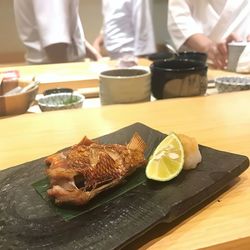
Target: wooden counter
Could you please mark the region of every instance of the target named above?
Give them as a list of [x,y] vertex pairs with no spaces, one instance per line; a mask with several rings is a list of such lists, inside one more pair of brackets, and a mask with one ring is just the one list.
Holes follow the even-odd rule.
[[[111,61],[107,58],[104,58],[97,62],[90,61],[73,63],[52,64],[36,65],[15,66],[7,67],[0,67],[0,71],[16,70],[20,72],[20,77],[24,79],[31,79],[35,76],[41,83],[39,89],[39,93],[41,93],[47,89],[51,88],[62,87],[69,87],[75,89],[87,89],[82,93],[86,93],[86,96],[91,95],[93,91],[95,96],[98,95],[99,79],[99,73],[104,70],[112,68],[117,67],[117,61]],[[216,70],[209,68],[208,71],[208,80],[212,80],[217,77],[222,76],[242,75],[233,72],[229,72],[220,70]],[[141,66],[149,66],[152,62],[146,59],[139,59],[138,64]]]
[[[69,63],[53,64],[31,65],[27,65],[6,67],[0,67],[0,71],[5,71],[14,70],[18,71],[22,79],[31,79],[35,76],[41,83],[39,87],[39,93],[41,93],[47,89],[51,88],[62,87],[69,87],[73,89],[88,88],[94,88],[99,87],[99,73],[105,70],[117,67],[117,61],[112,61],[107,58],[104,58],[97,62],[90,61],[82,62]],[[139,66],[148,66],[151,62],[145,59],[139,59]]]
[[[140,104],[106,106],[99,108],[72,110],[34,114],[26,114],[14,117],[0,118],[0,170],[51,154],[58,150],[76,143],[86,134],[91,138],[95,138],[136,122],[141,122],[153,128],[166,133],[173,131],[196,137],[197,141],[201,144],[221,150],[237,153],[250,157],[250,91],[243,91],[226,94],[214,95],[202,97],[184,98],[156,101]],[[221,194],[204,207],[191,214],[175,225],[170,226],[165,224],[157,226],[128,246],[127,249],[196,249],[200,248],[209,249],[249,249],[250,241],[250,168],[238,178]]]

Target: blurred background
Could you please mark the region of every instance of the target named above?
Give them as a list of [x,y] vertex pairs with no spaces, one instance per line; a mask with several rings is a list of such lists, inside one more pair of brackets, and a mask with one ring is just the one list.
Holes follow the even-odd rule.
[[[25,63],[24,60],[24,49],[22,44],[19,39],[16,28],[14,16],[13,5],[13,1],[7,0],[0,0],[0,15],[1,19],[0,26],[0,64],[15,64],[19,63],[21,64]],[[102,25],[101,0],[80,0],[80,13],[86,37],[92,43],[98,34]],[[167,0],[151,0],[151,8],[157,46],[160,50],[163,48],[165,43],[171,43],[169,36],[167,32]]]

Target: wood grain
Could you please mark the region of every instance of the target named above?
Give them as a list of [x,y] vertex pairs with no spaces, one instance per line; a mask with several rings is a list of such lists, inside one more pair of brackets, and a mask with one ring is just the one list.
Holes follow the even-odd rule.
[[[250,123],[250,91],[237,92],[203,97],[170,99],[139,104],[106,106],[98,108],[51,112],[36,114],[26,114],[14,117],[0,118],[0,170],[45,156],[65,147],[75,144],[86,134],[91,138],[100,136],[136,122],[141,122],[153,128],[165,133],[172,131],[196,137],[197,141],[201,144],[221,150],[242,154],[250,157],[250,149],[249,145],[250,131],[249,127]],[[152,230],[150,235],[140,237],[132,246],[142,249],[196,249],[226,244],[230,248],[230,242],[241,241],[241,247],[249,245],[250,229],[250,185],[250,171],[246,170],[240,177],[229,189],[204,208],[171,229],[158,226]]]

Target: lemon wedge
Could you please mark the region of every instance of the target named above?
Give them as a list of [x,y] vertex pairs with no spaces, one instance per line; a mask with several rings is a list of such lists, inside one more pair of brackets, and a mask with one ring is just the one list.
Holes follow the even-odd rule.
[[147,178],[154,180],[161,181],[168,181],[174,178],[180,173],[183,168],[184,162],[184,150],[181,142],[175,133],[171,133],[158,145],[150,159],[146,167],[146,174]]

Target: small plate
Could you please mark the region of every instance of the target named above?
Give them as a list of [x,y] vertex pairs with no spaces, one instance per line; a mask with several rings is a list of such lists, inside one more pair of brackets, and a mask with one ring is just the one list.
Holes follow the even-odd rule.
[[250,88],[250,78],[248,77],[244,77],[236,76],[234,77],[220,77],[215,79],[215,85],[219,93],[227,92],[240,91],[245,90],[249,90]]
[[83,102],[85,98],[84,96],[76,92],[71,92],[73,93],[56,93],[42,96],[42,97],[38,99],[38,104],[41,110],[44,111],[48,111],[59,110],[68,109],[81,108],[83,104]]

